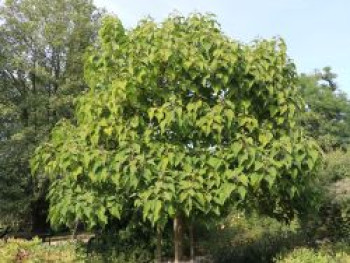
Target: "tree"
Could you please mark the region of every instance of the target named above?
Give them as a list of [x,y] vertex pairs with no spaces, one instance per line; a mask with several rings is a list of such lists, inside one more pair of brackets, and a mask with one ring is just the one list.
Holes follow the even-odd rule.
[[151,20],[142,20],[136,28],[126,31],[118,19],[111,17],[105,19],[99,34],[99,42],[92,47],[85,68],[85,74],[90,90],[77,101],[76,122],[62,121],[55,127],[50,141],[38,148],[32,164],[33,172],[42,169],[51,179],[49,218],[53,225],[68,224],[73,220],[81,220],[91,227],[105,225],[110,218],[122,218],[126,206],[131,204],[137,210],[142,210],[143,218],[159,228],[171,218],[174,222],[175,261],[181,260],[181,237],[184,219],[202,215],[219,214],[226,203],[241,204],[256,196],[264,196],[271,201],[271,213],[290,216],[294,208],[289,205],[298,198],[300,189],[311,179],[319,160],[318,147],[313,141],[305,138],[295,125],[296,115],[301,107],[296,87],[297,79],[294,66],[287,57],[285,44],[281,39],[256,41],[250,45],[244,45],[225,36],[213,17],[195,14],[188,17],[172,16],[159,25]]
[[339,90],[335,81],[336,75],[331,71],[330,67],[326,67],[321,71],[317,71],[313,74],[308,75],[304,74],[300,75],[300,85],[303,99],[305,100],[307,108],[306,112],[301,117],[301,123],[306,129],[309,135],[317,140],[325,151],[330,151],[337,148],[346,146],[350,141],[350,103],[345,93]]
[[[1,22],[0,27],[0,129],[0,188],[0,222],[30,222],[42,212],[42,207],[45,195],[39,196],[40,200],[36,202],[34,197],[35,185],[31,178],[29,167],[29,160],[34,151],[35,147],[45,139],[56,122],[63,117],[69,118],[73,116],[72,103],[75,96],[86,89],[86,85],[83,80],[83,55],[87,46],[91,43],[97,34],[98,20],[101,12],[95,8],[91,0],[79,0],[75,1],[61,0],[48,1],[40,0],[6,0],[0,7]],[[45,222],[45,214],[40,218]]]
[[323,165],[319,172],[318,182],[313,185],[313,190],[318,192],[317,211],[308,214],[305,229],[312,230],[315,239],[328,238],[341,238],[348,235],[349,224],[348,217],[349,213],[348,196],[349,182],[348,178],[350,174],[350,162],[348,149],[350,140],[350,103],[346,94],[340,90],[336,82],[337,75],[333,73],[330,67],[326,67],[321,70],[317,70],[311,74],[301,74],[299,82],[301,90],[302,96],[306,103],[306,110],[301,116],[301,125],[306,128],[307,133],[316,140],[325,152]]

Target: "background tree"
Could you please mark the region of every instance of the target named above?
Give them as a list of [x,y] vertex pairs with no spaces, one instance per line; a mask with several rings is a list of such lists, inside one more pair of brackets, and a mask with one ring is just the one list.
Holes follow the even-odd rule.
[[302,74],[300,77],[301,92],[307,106],[305,113],[301,117],[301,123],[306,129],[309,135],[315,138],[322,147],[325,153],[323,165],[319,172],[318,181],[312,188],[320,193],[318,202],[319,212],[307,215],[310,217],[307,223],[307,230],[315,230],[315,239],[325,238],[334,239],[340,239],[348,236],[350,227],[349,220],[349,197],[348,193],[349,185],[349,167],[350,162],[348,149],[350,136],[350,103],[346,94],[339,89],[336,82],[337,75],[333,73],[330,67],[326,67],[321,70],[317,70],[312,74]]
[[83,55],[86,48],[96,36],[100,13],[90,0],[79,0],[75,1],[61,0],[48,1],[40,0],[7,0],[0,6],[0,16],[2,20],[0,26],[0,121],[0,143],[0,222],[3,224],[7,222],[31,222],[33,218],[41,218],[44,223],[46,216],[42,214],[44,195],[40,196],[41,201],[36,202],[34,197],[35,185],[31,178],[29,168],[29,160],[36,146],[45,139],[56,122],[63,117],[72,118],[72,106],[73,98],[87,88],[83,80]]
[[278,39],[257,41],[250,45],[243,45],[225,36],[213,17],[195,14],[188,17],[172,16],[159,25],[151,20],[144,20],[134,29],[126,32],[119,20],[111,17],[106,18],[100,31],[99,41],[92,50],[85,67],[90,91],[81,97],[77,105],[76,122],[63,121],[54,129],[51,140],[39,148],[33,163],[33,172],[42,167],[52,181],[49,195],[51,224],[68,224],[77,219],[87,223],[91,226],[107,224],[110,217],[123,218],[123,208],[129,204],[142,211],[144,219],[161,228],[170,218],[174,221],[175,260],[181,260],[181,237],[185,220],[198,214],[204,215],[219,214],[226,203],[248,203],[253,197],[269,199],[270,213],[284,217],[292,217],[295,209],[293,202],[298,199],[300,191],[312,177],[319,159],[317,145],[311,140],[305,138],[295,125],[297,114],[301,106],[296,87],[297,78],[294,65],[288,59],[284,42]]
[[307,75],[303,73],[300,77],[300,85],[303,98],[305,100],[307,109],[304,115],[302,115],[301,122],[308,132],[308,134],[316,139],[325,151],[330,151],[340,147],[345,147],[350,141],[350,103],[345,93],[338,89],[335,79],[337,74],[332,73],[330,67],[326,67],[321,71],[317,71],[313,74]]

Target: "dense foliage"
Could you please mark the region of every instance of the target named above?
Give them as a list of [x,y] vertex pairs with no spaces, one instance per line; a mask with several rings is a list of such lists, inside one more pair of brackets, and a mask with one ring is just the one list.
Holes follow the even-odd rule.
[[23,0],[19,1],[7,0],[1,2],[0,13],[0,127],[0,224],[30,223],[40,217],[44,223],[46,219],[44,200],[46,194],[45,190],[35,197],[37,183],[32,180],[29,167],[29,161],[37,145],[45,140],[55,123],[63,117],[71,119],[73,110],[72,106],[73,98],[87,88],[83,78],[83,55],[86,48],[96,36],[100,11],[96,9],[90,0],[80,0],[76,1],[58,0],[49,1],[41,0]]
[[265,212],[287,219],[293,216],[296,202],[315,172],[319,158],[318,146],[312,140],[305,138],[296,124],[296,117],[302,106],[296,89],[297,79],[294,65],[287,59],[285,43],[281,39],[257,41],[250,45],[244,45],[224,36],[213,17],[194,14],[188,17],[172,16],[159,25],[151,20],[142,21],[134,30],[126,31],[119,20],[107,16],[99,33],[99,41],[92,50],[85,67],[85,75],[91,90],[80,98],[77,104],[76,123],[62,121],[53,131],[51,140],[39,148],[33,162],[33,170],[43,169],[52,181],[49,197],[50,203],[50,220],[53,225],[65,224],[69,225],[77,219],[91,226],[107,224],[110,218],[123,218],[124,208],[131,204],[134,210],[141,209],[144,218],[161,227],[169,218],[192,217],[202,214],[218,214],[225,203],[241,204],[256,198],[265,205]]
[[350,102],[345,93],[340,90],[336,82],[336,75],[332,72],[330,67],[326,67],[321,70],[317,70],[312,74],[301,74],[299,82],[301,93],[306,103],[306,112],[300,116],[301,124],[306,130],[310,136],[317,140],[319,144],[325,152],[323,166],[319,173],[318,182],[313,185],[312,190],[318,194],[317,206],[318,210],[306,214],[307,218],[305,227],[313,229],[315,239],[326,238],[334,241],[347,239],[350,232],[349,215],[349,185],[350,159],[348,148],[349,148],[350,124]]
[[321,199],[319,201],[319,212],[314,221],[308,222],[316,228],[316,236],[319,238],[327,238],[333,240],[350,240],[348,239],[350,232],[350,212],[349,208],[350,198],[350,152],[345,152],[342,150],[336,150],[326,154],[323,168],[320,172],[319,177],[319,183],[315,184],[314,188],[319,188],[323,194]]
[[302,74],[299,81],[302,95],[306,103],[306,111],[301,117],[301,122],[308,132],[310,136],[314,137],[325,151],[330,151],[348,145],[350,141],[350,103],[345,93],[340,91],[336,83],[336,76],[329,67],[325,67],[322,71],[317,71],[313,74]]
[[283,251],[307,244],[308,239],[304,232],[300,228],[296,220],[293,220],[289,225],[271,218],[255,214],[246,215],[233,210],[228,216],[218,221],[218,224],[209,226],[209,231],[203,231],[199,234],[200,246],[211,255],[213,262],[224,263],[253,263],[257,262],[264,263],[272,262],[275,257]]

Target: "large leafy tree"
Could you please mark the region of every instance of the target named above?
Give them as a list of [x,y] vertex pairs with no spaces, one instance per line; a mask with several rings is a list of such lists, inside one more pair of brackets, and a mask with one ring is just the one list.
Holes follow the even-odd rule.
[[332,72],[330,67],[326,67],[321,71],[316,71],[312,74],[302,74],[300,77],[300,84],[302,96],[305,101],[307,109],[305,113],[301,117],[301,123],[306,129],[310,136],[314,137],[322,147],[327,152],[337,148],[344,147],[350,143],[350,102],[345,93],[340,90],[339,89],[336,83],[336,75]]
[[75,1],[61,0],[48,1],[40,0],[5,0],[0,7],[0,120],[0,222],[31,222],[31,217],[41,213],[43,202],[33,202],[34,185],[31,179],[29,168],[29,160],[36,146],[45,139],[56,122],[63,117],[72,118],[72,102],[74,97],[87,88],[83,80],[83,55],[87,46],[91,43],[97,34],[98,22],[100,11],[96,9],[90,0],[79,0]]
[[301,131],[296,128],[296,115],[302,106],[296,90],[297,78],[294,66],[287,57],[285,44],[281,39],[256,41],[250,45],[244,45],[225,36],[213,17],[195,14],[188,17],[172,16],[159,25],[151,20],[142,20],[136,28],[126,32],[119,20],[111,17],[106,18],[100,31],[98,43],[92,49],[85,68],[90,91],[78,100],[76,114],[76,122],[62,121],[54,130],[50,141],[39,148],[33,162],[33,171],[43,168],[52,181],[49,197],[51,224],[69,224],[76,219],[85,222],[91,227],[106,224],[111,217],[121,218],[129,204],[142,211],[144,219],[159,227],[169,219],[174,219],[176,261],[181,257],[181,245],[180,238],[183,219],[199,215],[219,214],[225,204],[241,204],[257,199],[269,200],[269,213],[287,217],[292,216],[294,209],[293,204],[313,174],[319,158],[317,145],[311,140],[304,138]]

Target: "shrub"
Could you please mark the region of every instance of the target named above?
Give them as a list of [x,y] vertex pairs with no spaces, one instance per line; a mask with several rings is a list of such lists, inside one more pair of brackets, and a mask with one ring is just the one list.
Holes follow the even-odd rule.
[[204,245],[211,255],[214,262],[223,263],[228,263],[233,262],[240,263],[271,262],[282,250],[289,249],[297,245],[301,245],[305,244],[307,239],[304,234],[298,230],[298,225],[295,221],[289,225],[281,223],[274,219],[257,215],[245,216],[242,214],[237,214],[229,217],[222,223],[218,229],[210,231],[209,236],[205,237],[206,242]]
[[[95,245],[91,253],[87,253],[86,247],[87,246],[79,243],[67,242],[62,244],[52,245],[44,244],[37,238],[29,241],[21,239],[10,239],[5,243],[4,241],[0,241],[0,262],[3,263],[18,262],[35,263],[48,262],[69,263],[73,262],[76,263],[83,262],[104,263],[108,262],[119,263],[144,263],[153,261],[154,256],[143,242],[140,244],[127,242],[115,243],[107,242],[103,241]],[[119,242],[122,239],[117,238]]]
[[314,230],[315,239],[326,238],[334,240],[344,239],[348,239],[350,232],[350,211],[349,207],[350,199],[350,151],[346,151],[336,150],[325,155],[325,163],[322,170],[320,172],[319,183],[314,186],[315,189],[319,189],[323,196],[319,200],[319,211],[313,218],[309,218],[308,228],[313,228]]
[[330,152],[325,155],[325,164],[321,172],[321,178],[325,181],[330,182],[334,182],[338,180],[350,177],[350,152],[349,150],[345,152],[341,150],[335,150],[337,151]]
[[[130,213],[121,220],[111,220],[104,230],[99,232],[89,243],[87,247],[87,251],[89,255],[89,261],[94,262],[104,262],[141,263],[152,262],[154,261],[156,245],[155,230],[148,222],[143,222],[142,219],[141,214],[134,213]],[[170,221],[164,227],[162,235],[162,254],[163,258],[167,258],[172,253],[172,235],[172,225]]]
[[79,250],[79,245],[72,243],[68,243],[52,246],[47,245],[42,243],[38,238],[34,238],[34,239],[30,241],[19,239],[9,239],[6,243],[3,241],[0,242],[0,256],[1,262],[65,262],[84,262],[84,255],[83,251]]
[[326,246],[319,249],[304,248],[297,248],[289,252],[279,256],[275,261],[277,263],[301,263],[299,262],[308,263],[350,263],[350,254],[346,251],[344,247],[345,243],[341,245],[341,249],[339,249],[338,244],[333,247]]

